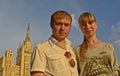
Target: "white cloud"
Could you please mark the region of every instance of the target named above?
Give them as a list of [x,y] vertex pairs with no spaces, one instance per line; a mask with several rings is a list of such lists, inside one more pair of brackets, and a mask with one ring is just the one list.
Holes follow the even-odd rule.
[[111,30],[114,32],[120,32],[120,21],[119,23],[112,25]]
[[72,18],[72,25],[73,27],[78,28],[79,27],[77,19],[75,18],[75,14],[71,14]]
[[111,33],[112,31],[110,38],[113,42],[113,44],[114,44],[116,49],[119,50],[120,50],[120,33],[119,35],[120,31],[120,22],[117,23],[111,26]]
[[120,40],[115,41],[114,43],[119,45],[120,47]]
[[111,29],[112,31],[112,32],[116,33],[120,33],[120,23],[119,23],[112,25]]
[[111,36],[109,38],[110,40],[114,40],[115,41],[119,39],[120,39],[120,22],[117,23],[111,26]]

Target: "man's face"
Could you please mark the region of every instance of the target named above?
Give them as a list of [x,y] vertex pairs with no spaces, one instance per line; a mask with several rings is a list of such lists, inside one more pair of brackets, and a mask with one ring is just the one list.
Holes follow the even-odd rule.
[[53,36],[59,41],[61,41],[65,39],[68,35],[70,31],[71,25],[71,21],[69,17],[65,17],[61,19],[56,19],[52,24],[51,22],[52,33],[53,31]]

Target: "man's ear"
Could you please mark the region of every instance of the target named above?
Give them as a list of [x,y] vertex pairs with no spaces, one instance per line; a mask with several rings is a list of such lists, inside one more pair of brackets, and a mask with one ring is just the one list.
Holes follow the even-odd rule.
[[50,26],[52,30],[53,28],[53,23],[50,23]]
[[52,23],[50,23],[50,26],[52,30]]

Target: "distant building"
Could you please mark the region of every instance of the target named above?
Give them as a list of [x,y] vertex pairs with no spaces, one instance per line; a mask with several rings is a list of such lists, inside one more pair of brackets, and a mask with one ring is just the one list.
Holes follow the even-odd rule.
[[16,64],[14,64],[14,60],[13,51],[11,50],[6,50],[5,55],[0,58],[0,76],[30,76],[30,60],[32,49],[32,45],[30,37],[30,29],[28,24],[28,28],[26,33],[26,37],[21,46],[20,44],[19,47],[17,49],[17,53]]

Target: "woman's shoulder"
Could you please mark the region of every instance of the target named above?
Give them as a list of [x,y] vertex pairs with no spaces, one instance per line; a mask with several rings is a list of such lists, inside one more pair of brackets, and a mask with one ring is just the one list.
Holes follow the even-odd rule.
[[110,50],[114,50],[114,47],[112,43],[104,42],[104,47],[109,49]]
[[78,46],[77,44],[74,48],[73,46],[73,51],[75,52],[79,52],[81,45],[80,43]]
[[74,47],[73,48],[73,52],[76,53],[74,54],[78,56],[79,55],[80,45],[81,44],[77,45]]
[[73,49],[79,49],[81,45],[81,44],[74,46]]
[[113,47],[112,43],[106,42],[104,42],[104,45],[107,47]]

